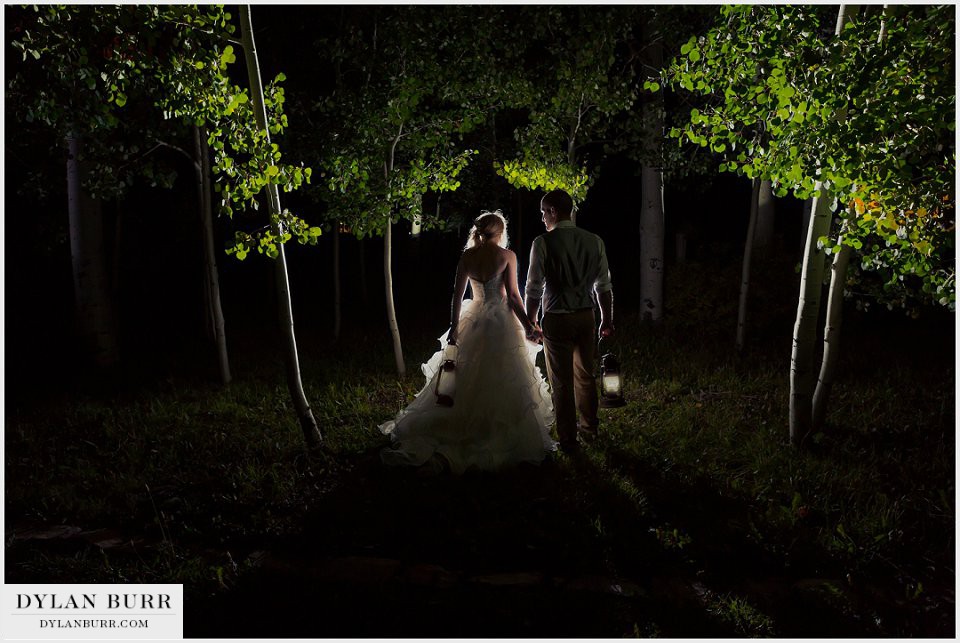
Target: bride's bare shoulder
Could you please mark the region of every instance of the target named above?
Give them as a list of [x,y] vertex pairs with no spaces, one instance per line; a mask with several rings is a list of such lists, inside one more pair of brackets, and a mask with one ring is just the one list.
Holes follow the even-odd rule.
[[474,261],[476,257],[477,253],[477,248],[475,247],[464,249],[461,255],[460,260],[462,263],[466,263]]

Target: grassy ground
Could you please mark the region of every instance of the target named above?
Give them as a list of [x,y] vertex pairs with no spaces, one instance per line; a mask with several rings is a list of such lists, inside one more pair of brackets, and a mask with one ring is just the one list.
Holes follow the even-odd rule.
[[[314,462],[305,457],[275,352],[236,338],[233,354],[236,381],[225,391],[189,371],[185,355],[171,355],[109,384],[83,383],[66,392],[6,397],[6,582],[183,582],[187,593],[187,636],[953,636],[954,626],[955,478],[953,320],[907,322],[896,317],[850,315],[844,333],[844,358],[826,430],[801,453],[788,446],[786,427],[791,311],[789,297],[757,280],[750,350],[740,358],[732,350],[736,270],[687,265],[670,274],[670,323],[652,329],[621,313],[619,348],[627,377],[627,408],[602,411],[604,435],[579,459],[558,457],[543,465],[493,474],[432,478],[381,467],[376,452],[385,443],[375,427],[402,407],[423,384],[417,369],[399,382],[392,374],[392,356],[380,327],[355,329],[345,340],[351,351],[325,346],[301,328],[304,382],[326,442],[327,456]],[[441,330],[428,325],[406,329],[408,365],[430,353]]]

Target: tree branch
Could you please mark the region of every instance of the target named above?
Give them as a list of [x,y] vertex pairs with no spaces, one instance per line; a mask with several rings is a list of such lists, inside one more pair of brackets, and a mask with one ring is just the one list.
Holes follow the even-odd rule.
[[198,29],[196,25],[180,21],[170,21],[170,24],[196,30],[207,35],[212,36],[221,41],[241,47],[243,46],[242,41],[230,37],[224,34],[211,30]]
[[178,146],[162,141],[157,141],[156,145],[136,158],[118,167],[116,172],[118,173],[130,166],[138,163],[148,156],[162,147],[165,147],[176,151],[185,156],[189,159],[196,169],[200,169],[198,161],[190,154]]

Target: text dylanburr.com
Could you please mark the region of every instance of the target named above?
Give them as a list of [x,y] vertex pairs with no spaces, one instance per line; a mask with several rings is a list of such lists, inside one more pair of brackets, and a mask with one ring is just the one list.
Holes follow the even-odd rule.
[[183,639],[183,586],[179,584],[11,584],[2,586],[2,635],[4,640],[21,639],[114,639],[125,640],[148,639]]

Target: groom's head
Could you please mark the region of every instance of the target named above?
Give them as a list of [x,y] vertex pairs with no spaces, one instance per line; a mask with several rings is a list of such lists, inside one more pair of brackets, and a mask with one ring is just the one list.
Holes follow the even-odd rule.
[[557,189],[549,192],[541,199],[541,207],[542,219],[547,230],[550,231],[555,227],[558,221],[571,220],[571,216],[573,209],[573,203],[572,199],[568,193],[562,190]]

